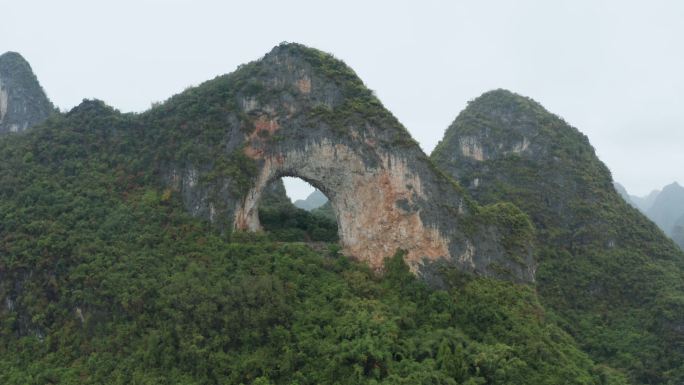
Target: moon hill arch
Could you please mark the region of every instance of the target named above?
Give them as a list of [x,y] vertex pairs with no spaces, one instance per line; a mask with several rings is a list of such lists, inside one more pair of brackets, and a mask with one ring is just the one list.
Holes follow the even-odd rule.
[[216,225],[236,231],[260,231],[258,205],[265,188],[283,176],[299,177],[319,189],[329,198],[337,217],[340,242],[345,253],[368,263],[373,269],[380,270],[384,259],[403,249],[405,260],[415,273],[428,276],[441,264],[454,265],[465,271],[523,281],[533,281],[535,268],[531,254],[529,221],[518,227],[505,220],[507,216],[523,215],[513,206],[479,207],[468,198],[458,185],[437,169],[402,125],[380,102],[348,66],[328,54],[297,44],[283,43],[259,60],[239,67],[236,71],[187,90],[144,114],[141,119],[161,128],[155,141],[168,148],[162,171],[165,182],[182,195],[185,206],[194,215],[206,218]]
[[[345,254],[367,262],[374,270],[381,270],[384,259],[402,249],[405,260],[414,273],[437,280],[440,265],[451,265],[468,272],[520,281],[534,281],[535,264],[530,251],[534,233],[528,218],[511,203],[480,207],[456,183],[437,168],[401,124],[381,103],[348,66],[328,54],[299,44],[283,43],[258,60],[241,66],[235,71],[186,90],[140,114],[122,114],[100,101],[86,100],[63,116],[55,116],[51,125],[67,124],[82,133],[97,132],[106,140],[111,137],[125,144],[96,150],[116,152],[118,159],[129,152],[145,161],[122,165],[137,177],[159,178],[166,189],[178,192],[190,214],[207,220],[220,229],[230,231],[260,231],[258,206],[265,189],[283,176],[299,177],[322,191],[329,199],[337,217],[339,238]],[[4,100],[3,111],[13,111],[33,102],[26,89],[42,90],[36,82],[17,82],[19,78],[35,78],[27,64],[14,66],[22,70],[2,72],[2,85],[14,85]],[[4,54],[1,62],[24,63],[12,54]],[[35,122],[44,121],[48,115],[40,115]]]

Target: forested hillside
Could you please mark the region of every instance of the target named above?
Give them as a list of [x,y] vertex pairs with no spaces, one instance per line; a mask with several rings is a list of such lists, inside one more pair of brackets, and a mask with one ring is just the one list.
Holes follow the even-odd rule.
[[383,278],[338,253],[335,243],[318,252],[301,243],[275,242],[270,235],[223,234],[207,222],[189,216],[178,194],[163,187],[156,174],[148,169],[150,157],[129,114],[121,114],[99,102],[88,101],[64,116],[56,116],[25,134],[0,137],[0,235],[1,308],[0,381],[4,384],[161,384],[280,384],[359,383],[522,384],[625,384],[617,372],[593,363],[540,305],[533,287],[450,272],[448,289],[430,289],[408,272],[399,255],[389,261]]
[[[493,204],[481,207],[427,159],[420,159],[435,177],[440,193],[459,192],[471,221],[458,222],[464,235],[491,236],[494,241],[475,239],[495,256],[499,240],[509,250],[524,251],[535,238],[537,248],[527,254],[510,253],[509,258],[538,257],[537,282],[519,283],[478,275],[448,264],[433,266],[432,276],[417,276],[409,270],[403,250],[388,250],[380,272],[339,251],[336,211],[328,204],[310,213],[291,206],[277,180],[262,194],[259,218],[265,232],[234,232],[227,215],[215,215],[202,193],[244,198],[257,175],[255,163],[237,143],[258,130],[241,120],[238,91],[260,93],[259,67],[252,63],[190,89],[141,114],[124,114],[96,100],[87,100],[66,114],[58,114],[20,134],[0,135],[0,383],[7,384],[524,384],[594,384],[681,383],[682,297],[681,255],[615,194],[607,171],[573,135],[552,137],[547,144],[561,160],[574,159],[590,173],[568,176],[566,194],[578,194],[582,202],[553,198],[554,189],[472,190],[472,185],[491,186],[484,172],[477,183],[457,173],[479,200]],[[339,129],[366,122],[358,116],[371,116],[373,122],[392,122],[378,146],[417,153],[419,149],[393,116],[353,77],[352,98],[341,107],[317,112]],[[351,71],[323,53],[298,45],[281,48],[299,50],[312,68],[347,79]],[[501,182],[537,183],[539,170],[519,158]],[[190,163],[208,165],[182,180],[193,189],[174,189],[172,170]],[[462,217],[458,207],[444,206],[439,218]],[[602,216],[588,227],[577,226],[599,209]],[[478,234],[479,218],[499,225]],[[501,202],[512,199],[529,213],[535,225],[515,205]],[[502,239],[497,238],[499,228],[509,229]],[[581,187],[591,180],[591,195]],[[262,140],[289,140],[272,135]]]
[[542,304],[559,315],[563,326],[595,360],[626,371],[633,382],[644,384],[680,384],[684,382],[684,253],[651,222],[615,192],[610,171],[596,156],[586,136],[532,100],[504,90],[487,92],[474,100],[457,117],[431,156],[435,163],[455,178],[482,204],[506,201],[513,202],[531,217],[537,229],[537,246],[539,262],[537,287]]

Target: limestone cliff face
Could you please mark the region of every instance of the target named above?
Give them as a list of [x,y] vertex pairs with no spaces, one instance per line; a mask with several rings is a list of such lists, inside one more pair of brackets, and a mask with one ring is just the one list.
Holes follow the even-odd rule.
[[[610,172],[596,155],[586,136],[531,99],[503,90],[495,90],[476,98],[457,117],[431,156],[438,166],[460,181],[480,204],[508,201],[514,203],[531,217],[537,230],[537,247],[541,254],[536,285],[542,301],[564,318],[569,330],[596,360],[624,370],[638,383],[667,383],[661,375],[681,366],[684,316],[678,303],[661,304],[660,298],[674,298],[684,293],[684,254],[652,222],[622,199],[613,185]],[[648,355],[641,348],[654,340],[659,341],[670,361]],[[639,335],[629,347],[610,337],[616,335]],[[630,362],[620,360],[625,353],[636,358]]]
[[[230,170],[229,175],[216,172],[218,160],[209,163],[193,162],[177,156],[164,171],[167,183],[181,191],[190,212],[235,230],[260,231],[258,207],[265,188],[284,175],[302,178],[323,192],[329,199],[338,219],[339,237],[346,253],[368,262],[375,269],[381,269],[383,260],[400,249],[406,251],[405,258],[414,272],[425,272],[442,263],[456,265],[464,270],[526,281],[534,280],[534,264],[528,246],[511,251],[502,244],[505,231],[478,216],[478,207],[470,202],[457,185],[438,171],[400,123],[381,104],[348,67],[327,54],[295,44],[283,44],[258,61],[248,64],[224,79],[228,100],[219,100],[225,112],[217,115],[221,122],[221,158],[242,158],[243,170],[250,168],[245,190],[237,190],[236,173]],[[183,99],[183,95],[160,108],[170,110]],[[206,184],[207,175],[219,175]]]
[[[491,203],[499,201],[512,201],[533,217],[538,228],[542,232],[551,227],[567,229],[576,229],[602,225],[601,221],[587,221],[584,215],[587,206],[593,205],[602,200],[620,200],[613,186],[609,170],[598,159],[586,136],[532,100],[504,90],[495,90],[478,97],[460,114],[447,131],[444,138],[433,152],[432,158],[440,167],[459,181],[481,203]],[[592,233],[572,232],[564,234],[554,233],[553,236],[568,237],[563,242],[576,243],[590,243],[597,239]],[[604,246],[615,240],[605,233]]]
[[8,132],[19,132],[43,121],[55,110],[40,85],[29,64],[18,53],[8,52],[0,56],[0,134]]

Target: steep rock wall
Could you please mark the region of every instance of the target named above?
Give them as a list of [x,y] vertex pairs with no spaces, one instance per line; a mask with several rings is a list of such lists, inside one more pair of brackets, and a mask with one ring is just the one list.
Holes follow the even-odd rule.
[[[458,115],[432,154],[432,159],[444,170],[459,181],[480,204],[505,201],[512,202],[528,214],[535,224],[540,258],[537,287],[542,302],[564,319],[563,323],[595,359],[625,371],[637,383],[681,383],[671,373],[678,373],[683,361],[684,317],[680,304],[661,298],[680,298],[684,290],[684,254],[648,219],[619,196],[607,167],[600,161],[586,136],[533,100],[505,90],[493,90],[475,99]],[[654,356],[642,348],[657,340],[661,354]],[[628,344],[617,336],[633,336]],[[626,362],[624,356],[635,357]]]
[[438,171],[401,124],[381,104],[348,67],[327,54],[294,44],[278,46],[262,59],[247,65],[232,75],[241,80],[231,83],[230,100],[221,104],[234,106],[220,117],[222,123],[221,156],[246,158],[240,164],[251,162],[253,166],[247,189],[236,193],[236,177],[224,175],[202,184],[207,175],[215,175],[216,165],[175,160],[166,168],[165,181],[181,192],[190,212],[208,219],[223,227],[240,231],[260,231],[258,207],[264,188],[284,175],[303,178],[327,195],[337,216],[339,236],[345,253],[369,263],[376,271],[382,268],[383,259],[400,250],[405,250],[405,259],[414,272],[427,274],[442,263],[458,266],[462,270],[526,281],[534,280],[534,263],[529,246],[511,250],[503,246],[502,239],[507,230],[478,216],[479,208],[468,200],[457,185]]
[[0,134],[8,132],[19,132],[43,121],[52,113],[53,107],[42,89],[29,64],[18,53],[8,52],[0,56]]

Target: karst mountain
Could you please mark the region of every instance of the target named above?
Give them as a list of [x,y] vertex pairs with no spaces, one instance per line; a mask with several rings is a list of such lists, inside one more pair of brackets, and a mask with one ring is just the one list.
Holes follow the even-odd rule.
[[[617,194],[610,174],[582,133],[529,98],[499,89],[476,98],[460,113],[430,157],[425,154],[403,126],[347,65],[334,56],[299,44],[283,43],[253,62],[184,91],[143,113],[123,113],[99,100],[86,100],[65,114],[55,111],[26,62],[9,53],[0,57],[4,102],[0,147],[0,384],[131,384],[678,384],[684,381],[684,253],[650,221]],[[295,207],[286,197],[281,177],[300,177],[318,189],[329,201],[311,212]],[[7,56],[25,81],[4,74]]]

